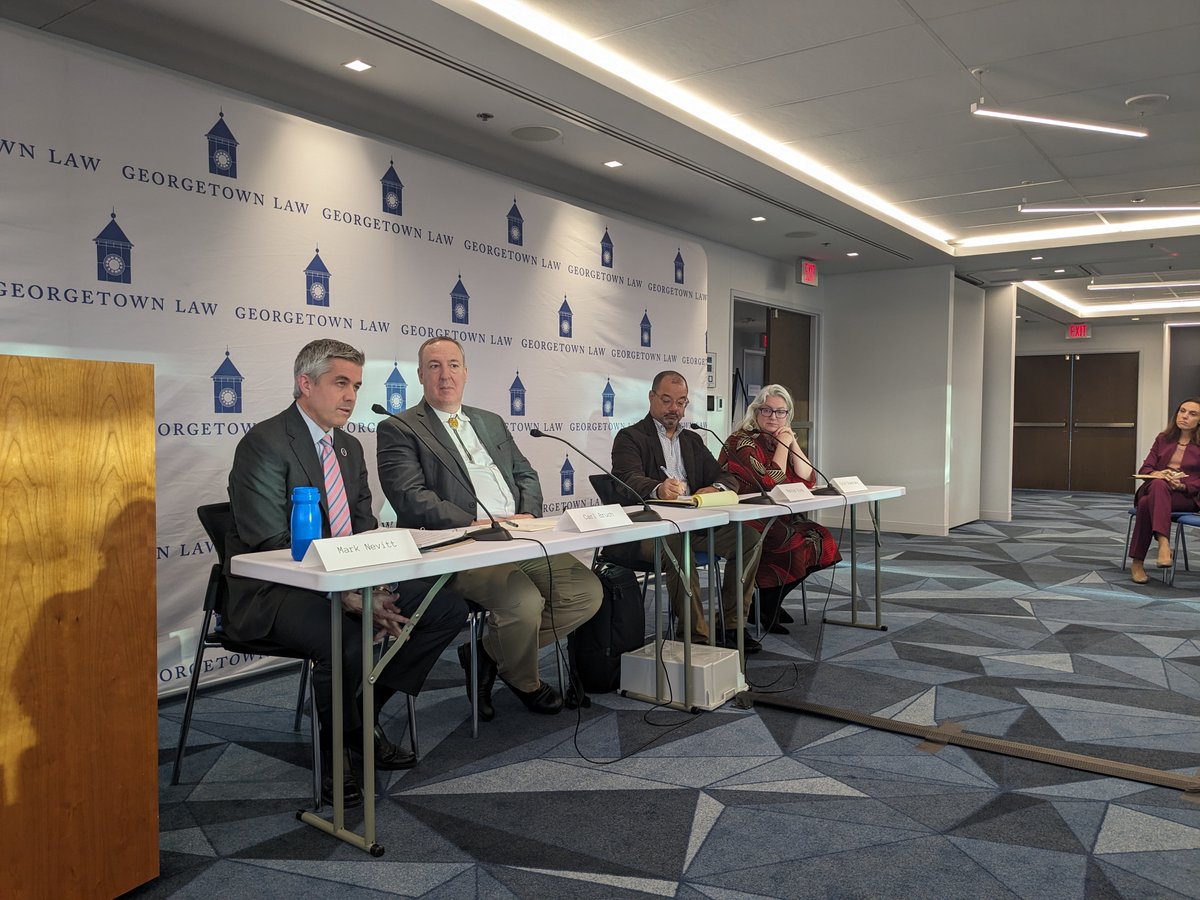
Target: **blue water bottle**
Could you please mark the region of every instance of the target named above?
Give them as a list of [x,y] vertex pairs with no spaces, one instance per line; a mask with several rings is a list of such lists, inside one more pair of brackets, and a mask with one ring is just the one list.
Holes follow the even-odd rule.
[[292,559],[300,561],[305,555],[311,542],[321,537],[321,516],[319,506],[319,490],[314,487],[297,486],[293,488],[290,526]]

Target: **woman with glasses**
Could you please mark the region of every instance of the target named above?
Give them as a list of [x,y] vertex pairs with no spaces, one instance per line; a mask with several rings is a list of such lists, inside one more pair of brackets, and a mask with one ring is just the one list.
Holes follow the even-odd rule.
[[[815,473],[791,429],[793,405],[791,394],[781,385],[771,384],[760,390],[746,412],[739,429],[728,437],[718,461],[744,484],[758,484],[767,492],[777,484],[801,482],[811,488],[815,482]],[[761,559],[756,576],[760,600],[760,615],[771,633],[786,634],[785,624],[793,621],[782,606],[783,598],[810,574],[833,565],[841,559],[836,542],[827,529],[798,514],[747,523],[764,532]]]
[[1189,398],[1180,404],[1166,429],[1158,435],[1139,471],[1142,482],[1134,496],[1135,522],[1128,552],[1132,582],[1143,585],[1149,581],[1144,564],[1152,538],[1157,540],[1157,567],[1169,568],[1173,561],[1169,538],[1172,512],[1195,512],[1197,508],[1197,495],[1200,491],[1200,444],[1197,439],[1200,422],[1200,398]]

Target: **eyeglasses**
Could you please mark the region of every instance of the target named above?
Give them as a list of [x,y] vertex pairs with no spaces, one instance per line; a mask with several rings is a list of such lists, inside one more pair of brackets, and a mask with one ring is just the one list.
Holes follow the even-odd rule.
[[656,397],[663,405],[667,406],[678,407],[685,410],[690,401],[686,397],[678,399],[673,398],[668,395],[663,394]]
[[762,406],[758,408],[758,413],[769,417],[780,418],[784,418],[789,414],[790,410],[786,408],[773,408]]

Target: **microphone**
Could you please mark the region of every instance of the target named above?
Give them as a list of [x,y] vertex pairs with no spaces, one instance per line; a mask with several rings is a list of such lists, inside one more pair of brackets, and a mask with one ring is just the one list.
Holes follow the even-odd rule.
[[446,466],[436,452],[409,423],[405,422],[396,415],[387,411],[381,404],[376,403],[372,407],[372,412],[390,417],[400,424],[420,442],[453,476],[472,496],[487,515],[490,521],[491,525],[472,531],[466,532],[466,536],[476,540],[487,541],[495,541],[512,540],[512,533],[499,524],[495,518],[479,499],[471,484],[462,478],[460,473],[450,466]]
[[629,514],[630,520],[642,522],[662,520],[660,514],[649,506],[643,498],[629,485],[572,443],[566,439],[546,433],[534,427],[528,433],[531,437],[538,438],[546,437],[562,442],[585,458],[601,471],[623,487],[642,505],[643,509]]
[[[811,493],[815,496],[834,496],[841,495],[839,491],[831,485],[829,478],[814,465],[812,461],[802,456],[789,445],[784,445],[790,456],[795,456],[810,466],[815,473],[825,480],[826,484],[825,487],[812,489]],[[780,444],[780,442],[767,432],[755,427],[752,432],[763,434]]]
[[[760,491],[760,496],[744,499],[739,499],[739,503],[762,505],[764,504],[779,505],[775,500],[768,495],[762,484],[754,473],[747,467],[749,473]],[[689,423],[689,428],[696,431],[703,431],[708,433],[717,438],[718,442],[724,445],[724,441],[714,431],[695,422]]]

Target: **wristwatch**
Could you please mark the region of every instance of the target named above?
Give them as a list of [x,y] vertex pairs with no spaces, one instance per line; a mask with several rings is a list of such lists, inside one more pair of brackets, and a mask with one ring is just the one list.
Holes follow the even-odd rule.
[[721,482],[713,482],[712,487],[719,491],[725,491],[730,489],[726,485]]

